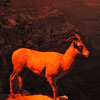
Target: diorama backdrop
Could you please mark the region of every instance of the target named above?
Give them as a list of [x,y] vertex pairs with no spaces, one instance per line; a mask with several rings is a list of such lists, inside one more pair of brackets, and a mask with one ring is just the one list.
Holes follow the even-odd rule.
[[[75,65],[75,66],[70,72],[60,79],[59,79],[57,83],[58,87],[58,95],[67,95],[69,98],[69,100],[99,100],[100,94],[100,70],[99,65],[100,67],[100,60],[99,62],[100,56],[100,40],[99,42],[100,36],[100,1],[98,0],[0,0],[0,55],[0,100],[5,99],[8,97],[9,91],[9,79],[10,75],[12,72],[13,68],[11,60],[11,56],[14,50],[24,47],[41,51],[54,51],[62,53],[64,53],[67,48],[69,47],[70,43],[70,42],[66,43],[65,40],[69,37],[76,33],[77,33],[81,36],[82,40],[90,52],[90,56],[87,58],[85,58],[81,56],[76,58],[78,61]],[[46,80],[45,78],[42,78],[34,74],[30,71],[30,70],[26,69],[25,70],[22,74],[25,78],[24,77],[23,84],[24,90],[31,94],[44,94],[52,97],[52,90],[49,84]]]

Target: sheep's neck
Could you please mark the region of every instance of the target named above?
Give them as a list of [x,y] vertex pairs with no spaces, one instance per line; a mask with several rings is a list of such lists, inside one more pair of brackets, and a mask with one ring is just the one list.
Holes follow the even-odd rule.
[[71,68],[71,67],[75,60],[75,58],[78,52],[77,53],[77,49],[74,48],[73,43],[72,43],[63,56],[63,62],[62,60],[63,65],[62,63],[63,72],[64,71]]

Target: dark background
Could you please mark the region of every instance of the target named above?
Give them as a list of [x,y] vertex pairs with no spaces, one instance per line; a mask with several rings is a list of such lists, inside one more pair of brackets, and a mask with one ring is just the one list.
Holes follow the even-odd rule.
[[[76,33],[77,33],[81,36],[82,40],[91,53],[89,57],[87,58],[82,57],[78,57],[78,62],[76,63],[74,68],[66,75],[60,79],[58,80],[57,84],[59,89],[58,90],[58,95],[67,95],[69,98],[69,100],[99,100],[100,92],[100,67],[99,69],[100,63],[99,61],[100,57],[100,40],[99,42],[100,36],[100,1],[98,0],[0,0],[0,55],[0,97],[6,97],[9,93],[9,77],[12,72],[13,68],[12,66],[11,59],[12,52],[16,49],[23,47],[25,47],[37,50],[44,51],[54,51],[64,53],[70,44],[65,42],[66,38],[67,38]],[[23,81],[24,85],[24,89],[31,93],[32,94],[44,94],[50,96],[52,96],[52,90],[45,78],[42,78],[38,76],[33,74],[32,72],[27,69],[24,69],[26,70],[22,73],[25,77]]]

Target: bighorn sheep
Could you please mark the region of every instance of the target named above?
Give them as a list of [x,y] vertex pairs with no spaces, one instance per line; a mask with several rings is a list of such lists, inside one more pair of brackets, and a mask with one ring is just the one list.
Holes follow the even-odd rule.
[[22,85],[22,81],[20,75],[20,74],[25,67],[29,68],[33,72],[39,75],[44,74],[44,75],[50,84],[50,85],[52,88],[53,92],[54,100],[57,100],[56,93],[57,95],[56,83],[57,79],[61,77],[67,73],[71,68],[74,62],[76,55],[82,55],[86,57],[88,57],[89,53],[89,51],[88,51],[83,43],[80,38],[78,34],[75,34],[75,35],[67,39],[66,41],[72,40],[72,42],[71,44],[64,54],[63,54],[56,52],[42,52],[38,51],[25,48],[21,48],[15,51],[14,52],[12,56],[13,72],[10,76],[10,93],[13,94],[14,94],[14,90],[13,88],[14,84],[14,80],[17,80],[19,86],[19,90],[21,90]]

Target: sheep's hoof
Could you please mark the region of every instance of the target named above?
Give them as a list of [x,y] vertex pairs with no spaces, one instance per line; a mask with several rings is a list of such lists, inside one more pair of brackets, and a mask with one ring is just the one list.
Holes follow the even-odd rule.
[[68,100],[68,96],[63,95],[65,96],[60,96],[56,99],[59,100]]
[[13,93],[8,96],[11,97],[15,99],[17,96],[21,96],[21,94],[13,94]]

